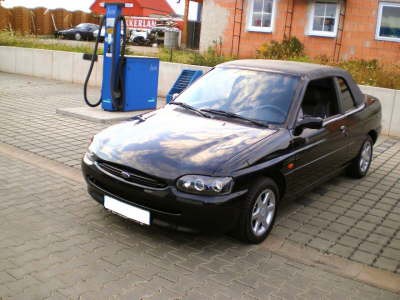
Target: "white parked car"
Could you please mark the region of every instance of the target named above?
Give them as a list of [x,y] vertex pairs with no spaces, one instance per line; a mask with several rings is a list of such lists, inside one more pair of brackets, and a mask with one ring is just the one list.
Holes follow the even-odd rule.
[[132,29],[130,32],[130,36],[129,41],[136,45],[145,45],[149,42],[148,41],[149,30],[138,30]]

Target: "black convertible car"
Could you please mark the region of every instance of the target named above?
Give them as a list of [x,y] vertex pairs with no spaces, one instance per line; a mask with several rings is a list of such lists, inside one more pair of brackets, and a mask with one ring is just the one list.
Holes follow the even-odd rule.
[[109,127],[95,136],[82,162],[82,170],[92,197],[113,212],[147,225],[154,224],[174,226],[179,229],[207,229],[215,231],[231,231],[244,241],[255,243],[263,241],[271,230],[281,201],[295,197],[331,178],[345,169],[351,177],[360,178],[366,175],[371,164],[373,148],[381,129],[381,107],[378,100],[372,96],[364,95],[348,73],[341,69],[325,66],[301,63],[263,60],[240,60],[222,64],[211,70],[162,109],[136,117],[130,121]]
[[93,33],[99,30],[99,26],[95,24],[89,23],[82,23],[72,28],[61,30],[55,32],[55,37],[58,38],[79,40],[93,40],[96,38]]

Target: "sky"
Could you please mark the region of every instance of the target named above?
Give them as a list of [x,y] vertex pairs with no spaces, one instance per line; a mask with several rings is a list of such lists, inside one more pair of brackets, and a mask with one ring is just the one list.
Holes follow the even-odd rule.
[[[5,0],[2,5],[5,7],[22,6],[30,8],[41,6],[52,9],[57,8],[64,8],[68,10],[82,10],[88,12],[90,6],[95,0],[72,0],[68,1],[64,0]],[[176,2],[179,0],[167,0],[173,9],[179,14],[183,14],[184,6],[184,0],[181,0],[179,4]],[[190,17],[191,18],[196,15],[194,10],[193,13],[191,8]]]

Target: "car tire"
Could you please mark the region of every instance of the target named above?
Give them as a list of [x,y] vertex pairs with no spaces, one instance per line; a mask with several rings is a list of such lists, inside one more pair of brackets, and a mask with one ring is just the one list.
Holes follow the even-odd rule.
[[350,177],[358,179],[363,177],[367,174],[370,167],[372,161],[373,151],[373,143],[374,145],[372,138],[368,135],[364,141],[359,152],[359,153],[349,166],[347,170],[347,173]]
[[273,227],[277,212],[279,197],[279,190],[277,184],[270,178],[260,178],[252,185],[244,200],[243,205],[236,230],[234,232],[237,238],[247,243],[258,244],[265,240]]
[[81,34],[80,33],[76,33],[74,36],[74,37],[76,41],[80,41],[82,38]]

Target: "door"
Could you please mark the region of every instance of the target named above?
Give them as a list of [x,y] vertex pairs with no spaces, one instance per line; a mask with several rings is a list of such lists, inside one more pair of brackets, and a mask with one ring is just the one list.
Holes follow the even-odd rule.
[[288,190],[295,194],[300,193],[312,185],[329,177],[339,169],[346,162],[347,136],[344,117],[341,111],[335,80],[333,77],[329,77],[321,79],[310,81],[305,92],[298,116],[298,120],[309,117],[319,117],[323,119],[323,127],[319,129],[305,129],[299,134],[293,133],[292,150],[295,154],[294,159],[294,168],[286,173],[286,177]]

